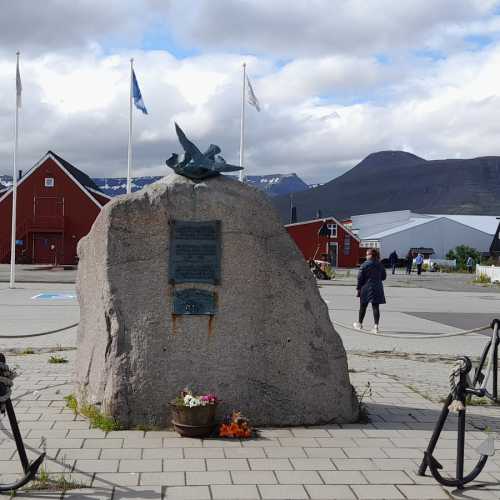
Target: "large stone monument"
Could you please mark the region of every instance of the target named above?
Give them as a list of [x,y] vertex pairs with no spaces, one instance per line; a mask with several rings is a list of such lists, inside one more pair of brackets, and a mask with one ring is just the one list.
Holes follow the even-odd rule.
[[[327,308],[320,296],[313,276],[264,194],[219,172],[235,169],[216,156],[221,151],[214,145],[203,155],[178,129],[178,134],[186,153],[181,163],[175,155],[166,162],[177,172],[134,194],[117,198],[105,206],[88,235],[79,243],[78,295],[81,309],[76,370],[77,395],[80,402],[99,405],[102,411],[117,418],[126,428],[138,425],[170,426],[170,402],[182,388],[189,387],[195,391],[214,391],[223,400],[222,411],[242,410],[255,425],[295,425],[353,421],[357,416],[357,402],[350,383],[343,344],[330,321]],[[198,170],[192,176],[191,165]]]

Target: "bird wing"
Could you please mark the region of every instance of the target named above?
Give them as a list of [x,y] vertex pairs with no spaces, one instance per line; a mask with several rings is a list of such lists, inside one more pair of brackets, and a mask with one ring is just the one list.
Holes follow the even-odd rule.
[[215,155],[216,155],[222,152],[219,146],[212,144],[210,144],[209,148],[203,153],[205,157],[206,157],[211,160],[215,160]]
[[196,145],[189,140],[184,133],[180,127],[176,122],[175,127],[178,138],[185,152],[190,155],[193,159],[198,160],[202,159],[203,155]]

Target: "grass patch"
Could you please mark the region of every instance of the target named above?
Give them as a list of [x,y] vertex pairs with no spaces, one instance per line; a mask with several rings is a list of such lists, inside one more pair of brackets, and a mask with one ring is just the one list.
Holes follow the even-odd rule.
[[358,418],[357,422],[362,423],[369,423],[370,419],[368,409],[363,400],[367,397],[372,397],[372,388],[370,382],[367,382],[363,391],[360,395],[355,388],[353,388],[358,404]]
[[486,397],[482,397],[472,396],[467,401],[467,405],[472,406],[481,406],[494,405],[493,401]]
[[64,492],[73,489],[88,488],[89,485],[81,482],[72,480],[71,473],[63,473],[50,477],[46,470],[42,465],[37,477],[30,485],[23,489],[23,491],[37,491],[41,490],[56,491],[62,491]]
[[30,347],[28,347],[19,352],[20,355],[30,355],[35,353],[34,349]]
[[491,284],[491,278],[485,274],[480,274],[480,275],[475,277],[472,282],[475,284]]
[[67,358],[57,355],[53,355],[48,359],[48,363],[55,364],[59,364],[66,363],[68,362]]
[[106,432],[122,430],[121,424],[114,418],[104,414],[97,408],[93,405],[87,404],[79,406],[77,399],[72,393],[64,398],[68,407],[76,414],[79,414],[88,418],[92,428],[98,428]]

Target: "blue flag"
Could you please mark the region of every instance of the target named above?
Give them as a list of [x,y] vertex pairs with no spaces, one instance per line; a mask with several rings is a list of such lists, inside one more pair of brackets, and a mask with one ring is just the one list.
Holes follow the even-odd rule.
[[132,90],[133,98],[135,106],[145,114],[148,114],[147,110],[145,106],[139,86],[135,75],[135,73],[132,69]]

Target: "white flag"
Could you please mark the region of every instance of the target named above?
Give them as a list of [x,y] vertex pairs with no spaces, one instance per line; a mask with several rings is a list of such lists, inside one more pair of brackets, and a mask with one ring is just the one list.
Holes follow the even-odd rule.
[[247,75],[248,93],[248,103],[256,108],[257,111],[260,112],[260,105],[258,100],[254,92],[248,76]]
[[22,87],[20,74],[19,67],[19,60],[17,61],[16,70],[16,102],[17,108],[21,108],[22,104],[22,96],[21,98],[22,92]]

